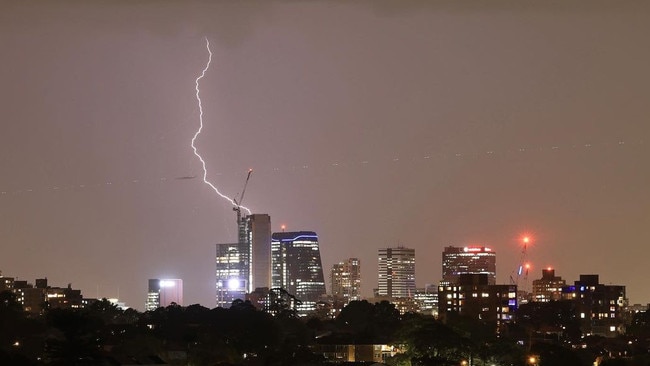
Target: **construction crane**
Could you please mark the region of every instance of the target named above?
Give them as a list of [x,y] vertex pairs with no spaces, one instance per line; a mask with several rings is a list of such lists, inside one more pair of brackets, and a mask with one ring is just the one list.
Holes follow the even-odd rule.
[[249,169],[241,194],[238,199],[233,197],[233,202],[235,203],[235,207],[232,208],[236,213],[238,229],[239,233],[238,235],[239,243],[243,243],[246,239],[245,238],[245,229],[244,224],[242,220],[241,213],[241,205],[245,194],[246,188],[251,177],[252,169]]
[[530,265],[527,261],[527,247],[531,240],[529,236],[525,236],[521,239],[523,244],[522,246],[521,257],[518,268],[517,267],[516,273],[511,274],[510,279],[511,284],[517,285],[519,288],[520,279],[523,274],[524,280],[524,286],[527,286],[528,275],[530,267]]

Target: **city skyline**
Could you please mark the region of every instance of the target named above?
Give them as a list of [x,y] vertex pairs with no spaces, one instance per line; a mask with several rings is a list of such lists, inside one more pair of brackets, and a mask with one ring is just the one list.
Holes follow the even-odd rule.
[[73,283],[89,297],[117,297],[140,310],[149,278],[183,278],[185,303],[214,304],[214,244],[237,242],[236,218],[231,206],[201,182],[202,168],[189,143],[200,124],[194,84],[207,62],[206,38],[211,41],[214,62],[201,80],[204,128],[196,143],[206,161],[208,176],[228,197],[239,197],[248,170],[253,169],[244,205],[273,217],[271,231],[302,229],[318,232],[323,269],[352,256],[364,264],[362,294],[370,297],[377,277],[377,249],[402,245],[417,250],[416,287],[441,280],[441,252],[445,246],[487,246],[499,253],[497,283],[506,283],[521,261],[521,235],[531,235],[529,281],[549,265],[569,281],[585,273],[598,273],[606,283],[624,284],[631,303],[650,303],[650,290],[632,268],[644,268],[650,238],[647,158],[650,108],[647,104],[650,52],[645,45],[650,22],[650,4],[640,2],[580,1],[522,5],[516,1],[482,4],[380,0],[349,3],[262,1],[249,4],[200,1],[147,4],[14,3],[1,6],[0,19],[2,131],[0,143],[0,271],[23,278],[47,277],[54,283]]

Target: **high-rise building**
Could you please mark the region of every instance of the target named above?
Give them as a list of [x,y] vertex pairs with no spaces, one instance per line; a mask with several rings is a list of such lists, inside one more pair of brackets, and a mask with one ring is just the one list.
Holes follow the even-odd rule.
[[415,292],[415,249],[400,247],[394,248],[379,248],[378,285],[377,295],[382,296],[395,297],[412,297]]
[[315,232],[307,231],[297,232],[278,232],[272,234],[271,252],[272,260],[272,288],[282,288],[302,302],[298,307],[298,311],[303,313],[315,309],[316,302],[326,293],[318,237]]
[[245,217],[245,221],[247,226],[248,238],[248,243],[250,243],[250,261],[251,265],[250,280],[248,288],[248,293],[252,292],[257,288],[270,287],[271,281],[271,222],[269,214],[253,214]]
[[473,246],[459,247],[447,246],[442,253],[442,273],[443,281],[453,284],[458,284],[460,274],[486,274],[488,279],[488,284],[492,285],[496,284],[496,253],[490,248],[482,246]]
[[540,279],[533,280],[533,284],[532,301],[539,302],[546,302],[560,300],[562,297],[562,288],[566,285],[566,281],[560,277],[555,275],[555,270],[551,268],[547,268],[542,271],[542,278]]
[[216,244],[216,306],[225,308],[230,307],[233,301],[237,299],[244,300],[248,289],[250,274],[250,246],[246,243],[233,243],[229,244]]
[[361,300],[361,293],[360,288],[361,284],[360,263],[358,258],[351,258],[333,265],[330,278],[331,280],[331,290],[333,296],[344,300],[345,303],[349,303],[350,301]]
[[253,214],[242,217],[238,214],[238,243],[216,244],[216,290],[217,306],[224,307],[229,307],[234,299],[244,300],[246,294],[251,293],[257,288],[269,288],[271,284],[271,225],[270,216],[266,214]]
[[181,279],[148,279],[148,292],[145,307],[145,311],[153,311],[160,307],[166,307],[174,303],[179,305],[183,305],[183,285]]

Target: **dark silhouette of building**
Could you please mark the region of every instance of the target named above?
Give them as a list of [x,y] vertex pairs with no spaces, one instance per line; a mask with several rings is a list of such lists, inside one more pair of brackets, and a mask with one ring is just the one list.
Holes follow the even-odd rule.
[[617,285],[605,285],[599,283],[599,276],[594,274],[588,275],[580,275],[580,279],[574,282],[574,285],[566,286],[562,288],[562,295],[563,299],[575,301],[578,314],[577,314],[581,322],[581,329],[584,335],[590,334],[611,337],[616,336],[624,332],[624,317],[623,310],[627,305],[626,290],[625,286]]
[[439,314],[444,319],[451,313],[467,316],[481,322],[495,326],[497,331],[505,324],[513,321],[517,307],[517,285],[489,285],[487,274],[460,274],[458,284],[446,284],[439,286]]
[[84,304],[81,290],[73,289],[70,283],[66,288],[48,286],[48,278],[36,279],[34,285],[25,280],[16,280],[11,277],[6,277],[0,276],[0,285],[1,291],[11,291],[15,296],[16,300],[22,307],[24,311],[33,314],[40,314],[47,308],[56,308],[71,309],[82,308]]

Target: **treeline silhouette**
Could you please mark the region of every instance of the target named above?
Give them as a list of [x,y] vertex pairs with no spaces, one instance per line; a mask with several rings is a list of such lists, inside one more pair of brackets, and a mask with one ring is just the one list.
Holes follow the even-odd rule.
[[393,304],[385,301],[374,304],[364,301],[353,301],[333,320],[321,314],[300,319],[287,304],[275,304],[271,312],[259,310],[247,301],[236,300],[230,308],[207,308],[197,304],[184,307],[175,304],[143,313],[131,309],[121,310],[104,298],[83,309],[46,309],[42,315],[32,316],[25,314],[12,292],[1,292],[0,297],[0,365],[157,365],[319,365],[327,362],[320,349],[328,345],[392,344],[402,352],[383,360],[387,365],[459,365],[464,361],[468,365],[529,365],[529,356],[534,354],[538,365],[570,366],[593,365],[598,356],[602,366],[623,365],[650,365],[647,342],[642,344],[638,338],[650,335],[647,317],[636,323],[636,343],[631,347],[629,338],[611,339],[573,335],[573,340],[563,337],[539,338],[547,322],[553,322],[554,314],[545,314],[546,320],[529,317],[496,336],[494,325],[455,315],[442,322],[432,317],[419,314],[400,315]]

